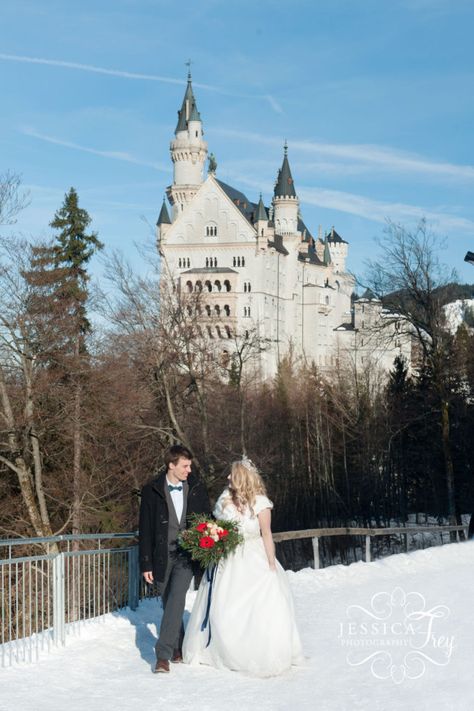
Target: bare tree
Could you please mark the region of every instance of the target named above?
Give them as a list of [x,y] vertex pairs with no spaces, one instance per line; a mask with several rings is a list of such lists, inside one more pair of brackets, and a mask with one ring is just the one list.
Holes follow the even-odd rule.
[[437,396],[447,493],[448,512],[450,523],[456,524],[455,478],[450,435],[450,404],[453,391],[452,362],[453,337],[446,328],[442,297],[442,290],[455,280],[455,273],[447,271],[438,256],[443,241],[430,231],[425,221],[421,221],[417,228],[412,231],[389,221],[384,239],[379,240],[381,257],[368,263],[367,284],[391,311],[402,317],[409,330],[414,336],[419,356],[418,370],[428,373]]

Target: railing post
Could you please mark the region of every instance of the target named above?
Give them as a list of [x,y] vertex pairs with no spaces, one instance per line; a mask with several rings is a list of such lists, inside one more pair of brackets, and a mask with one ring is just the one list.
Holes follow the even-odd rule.
[[140,581],[138,559],[138,546],[136,545],[129,548],[128,553],[128,598],[128,605],[132,611],[138,607],[139,599],[139,587]]
[[314,569],[319,569],[320,567],[319,550],[319,537],[317,536],[312,538],[313,552],[314,566],[313,564]]
[[370,535],[366,535],[365,539],[365,561],[370,563],[371,559],[370,542]]
[[59,553],[53,559],[53,637],[55,645],[65,644],[65,572],[64,553]]

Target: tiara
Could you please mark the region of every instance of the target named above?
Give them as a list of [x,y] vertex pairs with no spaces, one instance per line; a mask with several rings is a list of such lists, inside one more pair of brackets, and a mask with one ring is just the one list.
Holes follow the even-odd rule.
[[250,458],[248,458],[246,454],[243,454],[242,458],[241,458],[240,462],[244,467],[257,473],[258,473],[258,469],[255,464],[254,464]]

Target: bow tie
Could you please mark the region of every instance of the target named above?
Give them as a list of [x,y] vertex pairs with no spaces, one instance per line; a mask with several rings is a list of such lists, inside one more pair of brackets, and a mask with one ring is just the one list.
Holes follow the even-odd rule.
[[175,490],[178,491],[182,491],[183,488],[182,485],[177,486],[169,485],[168,483],[168,490],[171,492]]

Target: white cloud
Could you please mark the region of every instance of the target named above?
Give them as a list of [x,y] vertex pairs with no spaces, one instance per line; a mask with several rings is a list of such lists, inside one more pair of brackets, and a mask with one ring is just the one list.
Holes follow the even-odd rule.
[[24,134],[45,142],[64,147],[88,153],[106,158],[123,161],[143,166],[150,167],[156,170],[167,173],[169,172],[169,166],[162,163],[145,161],[127,152],[121,151],[100,150],[88,147],[52,136],[45,135],[32,128],[26,127],[20,130]]
[[[129,79],[136,80],[152,81],[172,84],[185,85],[186,81],[167,76],[133,72],[122,70],[110,69],[88,64],[20,55],[0,53],[0,60],[43,65],[78,70]],[[197,88],[239,98],[262,100],[269,103],[272,109],[277,113],[283,113],[283,109],[274,97],[269,94],[263,94],[251,95],[236,93],[211,85],[193,81],[193,86]]]
[[[321,157],[328,157],[338,160],[352,161],[361,165],[376,167],[392,173],[421,173],[427,176],[468,180],[474,180],[474,166],[468,165],[460,165],[447,162],[437,162],[428,160],[420,156],[388,147],[369,144],[338,144],[310,141],[292,140],[288,142],[290,151],[301,152],[306,155],[315,154]],[[213,128],[214,133],[246,141],[250,141],[274,146],[283,147],[283,138],[229,129]]]

